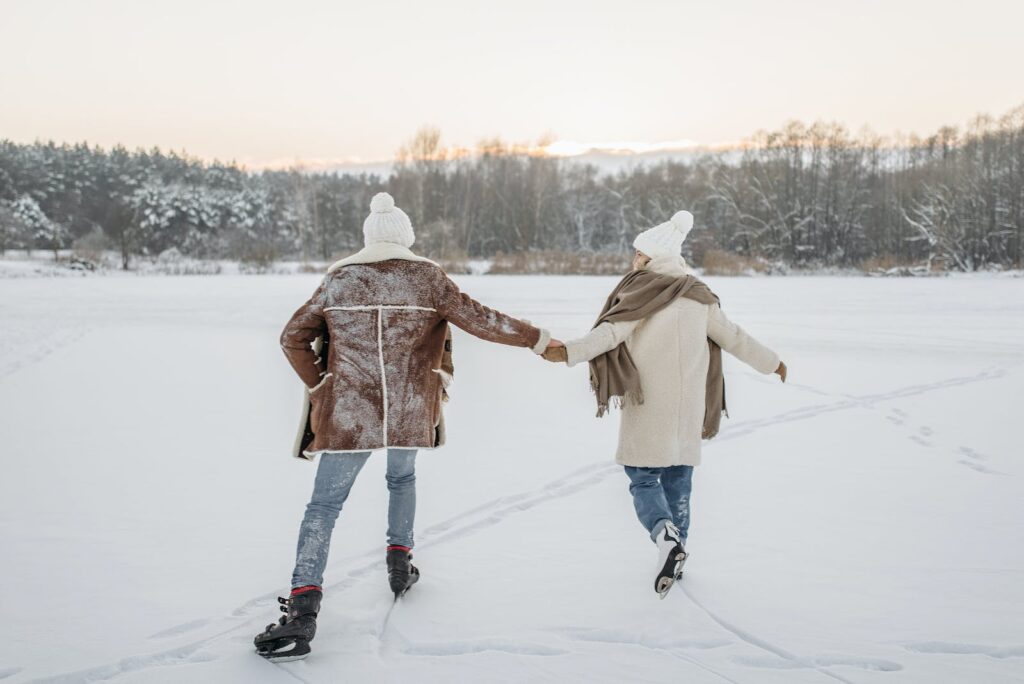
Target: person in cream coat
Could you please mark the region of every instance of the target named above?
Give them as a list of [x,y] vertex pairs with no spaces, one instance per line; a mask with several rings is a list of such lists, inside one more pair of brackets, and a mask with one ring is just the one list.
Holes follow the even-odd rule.
[[[693,468],[700,463],[702,438],[710,438],[717,430],[717,422],[724,407],[724,383],[721,398],[714,408],[708,408],[709,369],[716,345],[763,374],[777,373],[785,382],[786,368],[777,354],[727,318],[715,296],[695,275],[680,253],[683,241],[693,225],[693,215],[683,210],[664,223],[640,233],[635,240],[634,272],[627,276],[609,299],[604,312],[612,310],[611,321],[605,313],[588,335],[565,343],[564,348],[547,350],[545,359],[566,362],[570,367],[590,361],[595,391],[599,385],[593,361],[624,344],[643,394],[612,396],[622,407],[616,462],[624,466],[638,517],[659,547],[658,573],[655,582],[655,591],[664,596],[681,574],[688,531]],[[614,316],[632,289],[634,306],[639,296],[642,307],[633,306],[633,314]],[[652,288],[661,294],[659,302],[651,302]],[[638,282],[646,282],[646,288],[638,294]]]

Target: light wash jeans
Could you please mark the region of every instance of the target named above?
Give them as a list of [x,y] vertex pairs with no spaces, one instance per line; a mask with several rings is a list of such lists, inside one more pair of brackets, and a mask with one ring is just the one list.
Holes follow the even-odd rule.
[[[322,586],[323,574],[327,561],[332,533],[336,521],[358,475],[372,452],[353,453],[323,453],[318,467],[312,497],[307,507],[300,529],[292,581],[292,588],[312,585]],[[388,449],[386,479],[389,492],[388,529],[388,544],[413,548],[413,532],[416,503],[415,480],[415,449]]]
[[660,533],[667,520],[673,522],[679,532],[681,542],[685,547],[690,520],[690,498],[692,487],[693,466],[681,465],[664,468],[646,468],[625,466],[625,471],[630,480],[630,491],[638,518],[651,535],[652,541]]

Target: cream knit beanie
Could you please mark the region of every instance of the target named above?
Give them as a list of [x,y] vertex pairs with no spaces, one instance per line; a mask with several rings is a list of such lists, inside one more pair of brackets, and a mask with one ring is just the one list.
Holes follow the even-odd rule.
[[369,245],[377,243],[393,243],[409,248],[415,243],[414,231],[409,218],[405,212],[395,206],[393,197],[385,192],[380,192],[373,197],[370,204],[371,212],[364,222],[363,228],[365,245]]
[[687,211],[679,211],[668,221],[640,233],[633,242],[634,248],[652,258],[660,256],[680,256],[683,242],[693,226],[693,215]]

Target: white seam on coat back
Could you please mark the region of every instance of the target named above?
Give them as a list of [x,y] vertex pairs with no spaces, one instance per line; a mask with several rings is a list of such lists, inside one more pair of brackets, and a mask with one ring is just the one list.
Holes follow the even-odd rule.
[[337,306],[324,308],[324,311],[356,311],[391,310],[414,310],[436,312],[435,308],[412,305],[357,305],[353,306]]
[[382,428],[383,434],[383,444],[388,444],[388,415],[389,407],[386,374],[386,368],[383,351],[383,314],[385,310],[410,310],[436,312],[436,308],[413,305],[364,305],[325,307],[322,311],[374,311],[378,312],[377,323],[377,334],[378,350],[381,373],[381,379],[383,414]]
[[383,351],[383,310],[378,308],[377,326],[378,348],[381,372],[382,388],[383,414],[383,444],[388,444],[388,394],[385,363]]

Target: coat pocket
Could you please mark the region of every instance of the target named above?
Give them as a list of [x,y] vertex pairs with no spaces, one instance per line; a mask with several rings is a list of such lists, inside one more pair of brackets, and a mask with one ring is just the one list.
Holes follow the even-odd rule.
[[434,385],[435,390],[434,395],[432,418],[433,432],[432,447],[436,448],[443,445],[445,441],[446,435],[445,425],[443,411],[443,403],[448,401],[447,388],[451,383],[451,375],[444,371],[439,369],[433,369],[433,375],[435,376]]
[[333,373],[327,373],[316,386],[307,389],[307,393],[310,403],[310,425],[314,433],[318,433],[319,425],[325,404],[330,400],[331,394],[329,385],[333,385]]

